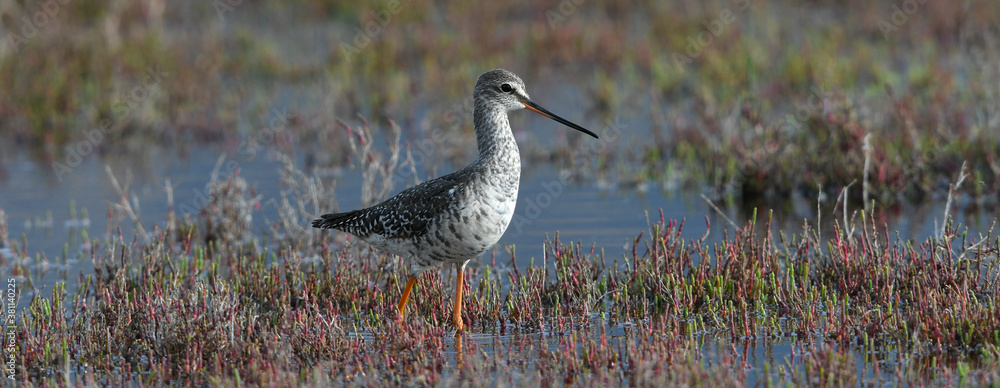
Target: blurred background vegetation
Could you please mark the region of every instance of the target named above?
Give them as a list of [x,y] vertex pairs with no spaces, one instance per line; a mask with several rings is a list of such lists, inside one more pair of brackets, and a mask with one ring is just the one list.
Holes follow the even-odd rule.
[[[576,144],[521,144],[529,161],[555,162],[617,184],[658,183],[708,189],[718,196],[769,197],[832,194],[863,176],[868,159],[872,198],[884,204],[944,195],[963,161],[968,161],[975,181],[963,187],[977,205],[996,206],[1000,147],[1000,4],[993,1],[656,1],[585,0],[488,2],[406,0],[261,2],[246,0],[184,1],[54,0],[50,1],[4,1],[0,7],[0,149],[5,155],[26,150],[40,163],[61,163],[100,128],[100,141],[90,141],[95,154],[143,154],[148,147],[214,144],[232,152],[265,129],[277,110],[291,117],[273,144],[290,153],[303,153],[312,164],[334,165],[346,162],[346,134],[337,121],[369,120],[380,129],[398,123],[408,141],[427,137],[431,129],[444,128],[447,135],[438,148],[455,163],[465,163],[473,152],[470,112],[462,109],[478,73],[504,66],[525,77],[531,92],[576,105],[553,111],[587,112],[583,122],[601,132],[607,120],[627,122],[629,135],[586,165],[567,161]],[[862,200],[860,184],[850,190],[854,201]],[[147,83],[152,73],[164,75],[161,82]],[[547,135],[525,134],[531,140]]]

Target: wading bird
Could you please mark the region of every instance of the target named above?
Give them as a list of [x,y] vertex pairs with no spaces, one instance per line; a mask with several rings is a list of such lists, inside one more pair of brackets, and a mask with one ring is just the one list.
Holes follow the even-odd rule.
[[501,238],[513,216],[518,191],[521,164],[517,145],[508,120],[508,111],[527,109],[596,138],[596,134],[550,112],[530,99],[520,78],[508,70],[496,69],[480,75],[474,90],[474,124],[479,156],[474,162],[462,169],[407,189],[383,202],[368,208],[341,213],[327,214],[313,221],[313,227],[340,230],[354,235],[378,249],[403,257],[410,265],[410,274],[398,305],[399,316],[404,317],[404,310],[417,277],[423,271],[445,263],[455,264],[457,273],[452,321],[459,331],[464,329],[461,313],[464,283],[464,269],[467,263],[492,247]]

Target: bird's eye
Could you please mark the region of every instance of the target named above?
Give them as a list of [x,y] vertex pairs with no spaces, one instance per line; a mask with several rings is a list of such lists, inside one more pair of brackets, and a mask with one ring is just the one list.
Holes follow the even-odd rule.
[[500,85],[500,89],[502,92],[509,93],[513,92],[514,89],[512,88],[510,84],[505,84],[507,83]]

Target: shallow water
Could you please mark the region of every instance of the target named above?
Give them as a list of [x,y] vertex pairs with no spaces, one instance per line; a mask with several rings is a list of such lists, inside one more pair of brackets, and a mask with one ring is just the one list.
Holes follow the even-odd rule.
[[[219,152],[209,147],[194,147],[181,158],[166,152],[148,155],[148,160],[125,160],[89,158],[60,182],[47,167],[18,154],[9,164],[9,178],[0,183],[0,208],[6,212],[12,241],[26,237],[28,255],[43,260],[30,260],[27,266],[32,272],[30,286],[22,282],[18,309],[25,307],[32,296],[31,286],[47,297],[56,282],[67,281],[67,291],[74,292],[77,276],[94,272],[82,232],[86,230],[91,239],[102,239],[119,231],[107,229],[109,203],[120,200],[103,167],[107,163],[123,183],[128,169],[132,174],[130,199],[147,231],[164,221],[167,210],[166,179],[173,185],[175,210],[197,209],[199,198],[218,159]],[[591,246],[611,257],[630,255],[635,237],[659,219],[661,208],[666,218],[687,219],[682,236],[695,240],[706,233],[706,215],[713,226],[708,239],[721,240],[726,223],[695,193],[616,191],[589,184],[563,186],[558,194],[547,189],[560,175],[550,167],[527,169],[522,176],[521,191],[515,218],[499,245],[516,246],[517,264],[522,268],[543,255],[543,242],[557,234],[562,242],[582,242],[585,248]],[[762,339],[733,342],[708,336],[701,340],[701,355],[708,363],[718,363],[723,356],[743,366],[747,384],[754,385],[764,377],[764,361],[772,367],[767,373],[776,380],[781,378],[778,367],[807,353],[807,342],[790,339]],[[537,360],[537,349],[542,346],[549,351],[558,351],[563,333],[553,329],[524,334],[468,333],[464,338],[466,349],[476,349],[486,354],[522,353],[514,348],[528,346],[536,352],[523,353],[529,366]],[[278,163],[265,157],[253,161],[239,160],[240,172],[262,197],[260,209],[254,213],[254,225],[259,234],[264,234],[265,217],[274,220],[278,217],[272,202],[280,193]],[[939,204],[899,211],[884,218],[891,228],[899,228],[903,237],[920,239],[934,234],[935,220],[943,206]],[[802,218],[815,219],[815,208],[800,203],[775,212],[772,231],[799,232]],[[341,210],[360,206],[360,174],[346,170],[335,190]],[[894,368],[902,368],[892,355],[883,355],[878,374],[862,353],[855,353],[856,369],[869,380],[891,380]],[[989,228],[987,214],[957,215],[959,221],[971,223],[973,233]],[[628,326],[606,327],[608,341],[629,341]],[[728,218],[744,223],[751,209],[726,208]],[[123,220],[121,233],[130,241],[138,231],[130,220]],[[453,364],[457,359],[454,338],[443,339],[450,348],[446,354]],[[369,343],[375,339],[370,332],[349,333]],[[507,262],[508,253],[497,247],[497,262]],[[9,276],[12,267],[10,259],[4,259],[3,276]],[[487,265],[491,259],[485,255],[472,265]],[[76,221],[70,215],[70,201],[75,202]],[[759,212],[758,223],[763,229],[764,212]],[[601,322],[591,322],[591,327],[601,327]],[[826,219],[833,220],[833,214],[825,214]],[[85,208],[89,219],[82,220]],[[45,220],[51,212],[51,223]]]
[[[193,218],[203,199],[206,185],[222,151],[201,145],[181,152],[153,149],[140,158],[90,157],[60,179],[48,165],[41,164],[24,153],[14,153],[6,163],[7,175],[0,183],[0,208],[6,213],[11,241],[19,243],[25,237],[34,286],[46,295],[54,282],[76,278],[93,270],[84,230],[91,239],[103,239],[120,231],[107,229],[110,204],[120,202],[120,196],[110,183],[104,165],[108,165],[122,184],[130,180],[130,201],[147,233],[156,225],[162,226],[168,209],[166,180],[173,186],[175,208],[179,216],[188,211]],[[682,235],[688,239],[701,238],[708,230],[706,219],[711,223],[709,241],[721,239],[728,224],[694,192],[658,192],[655,188],[648,192],[601,187],[593,182],[579,184],[561,183],[559,172],[550,167],[524,166],[515,217],[495,250],[498,260],[505,261],[508,256],[503,247],[515,246],[518,266],[527,266],[534,257],[541,257],[546,239],[558,237],[564,243],[579,242],[613,257],[630,254],[636,237],[659,219],[661,209],[666,219],[686,219]],[[251,160],[236,158],[240,173],[261,197],[259,209],[253,213],[253,225],[259,236],[265,233],[266,219],[273,221],[278,218],[274,201],[280,198],[278,163],[271,158],[262,157]],[[905,207],[883,212],[877,220],[900,232],[902,238],[922,239],[933,235],[942,216],[943,203],[933,203],[920,207]],[[799,233],[804,221],[815,223],[815,202],[799,199],[774,211],[773,232]],[[335,192],[339,208],[345,210],[361,206],[360,172],[347,170],[337,180]],[[973,234],[987,230],[992,220],[988,214],[956,212],[956,220],[968,226]],[[743,225],[752,213],[752,209],[718,204],[736,224]],[[823,211],[823,234],[832,233],[832,220],[842,218],[840,212]],[[131,219],[119,222],[126,241],[136,238],[137,229]],[[763,228],[767,212],[761,209],[758,213],[758,227]],[[11,271],[10,260],[0,270],[6,277]],[[487,253],[477,261],[489,264]],[[75,207],[76,217],[71,217],[71,204]],[[75,281],[68,284],[71,293]]]
[[[175,209],[179,212],[200,208],[201,195],[221,152],[210,147],[193,147],[180,156],[168,151],[154,151],[141,161],[94,157],[87,159],[59,182],[49,168],[20,153],[7,163],[9,176],[0,183],[0,209],[6,212],[11,240],[20,243],[25,236],[29,258],[24,261],[31,272],[30,284],[22,280],[18,309],[25,307],[37,288],[41,296],[48,296],[56,282],[65,281],[67,292],[74,293],[79,276],[94,272],[83,231],[92,239],[102,239],[120,232],[108,229],[109,205],[120,200],[105,171],[106,163],[124,185],[131,170],[130,200],[147,232],[163,224],[167,210],[166,179],[173,186]],[[687,219],[682,234],[685,239],[699,239],[707,232],[706,219],[711,223],[710,241],[720,241],[728,224],[695,193],[624,190],[611,189],[592,183],[562,185],[556,193],[551,183],[559,181],[559,172],[548,166],[525,168],[522,178],[515,218],[495,252],[498,263],[509,261],[504,247],[516,246],[517,266],[541,265],[545,241],[558,235],[561,242],[581,242],[585,248],[593,247],[611,258],[631,255],[636,236],[660,219],[660,210],[666,219]],[[747,385],[755,385],[767,376],[780,382],[783,364],[798,370],[810,343],[823,343],[820,335],[813,339],[765,338],[732,341],[702,333],[697,352],[703,363],[736,365],[745,375]],[[538,348],[559,353],[567,334],[553,328],[517,334],[501,333],[466,333],[460,342],[445,337],[446,355],[454,366],[462,353],[465,357],[499,355],[523,360],[527,369],[518,375],[527,379],[538,360]],[[260,207],[253,215],[253,225],[259,237],[265,233],[265,219],[277,220],[274,200],[280,196],[278,163],[271,158],[258,158],[252,161],[237,159],[241,174],[261,195]],[[922,239],[935,233],[935,223],[942,215],[943,203],[884,212],[877,224],[886,223],[904,238]],[[881,355],[877,370],[862,351],[854,350],[855,369],[868,381],[893,381],[894,372],[920,360],[899,360],[893,354]],[[771,231],[800,232],[803,220],[815,221],[815,202],[799,199],[800,203],[789,203],[775,211]],[[360,174],[356,171],[344,171],[335,189],[340,210],[360,207]],[[969,224],[972,234],[987,230],[992,219],[986,214],[958,214],[957,221]],[[635,341],[628,325],[606,327],[608,342]],[[719,204],[733,221],[744,224],[753,210]],[[127,242],[136,237],[137,230],[130,219],[119,222]],[[347,333],[370,346],[377,342],[371,332],[360,331]],[[825,210],[823,234],[832,233],[833,214]],[[4,258],[0,272],[4,278],[11,275],[12,259]],[[764,228],[766,211],[758,211],[758,228]],[[488,265],[491,259],[486,254],[471,265]],[[596,319],[589,323],[592,332],[603,324]],[[71,216],[70,203],[75,207],[76,217]],[[637,250],[644,252],[644,241]],[[926,368],[938,368],[932,362]]]
[[[628,354],[627,349],[642,340],[636,331],[646,330],[631,324],[608,326],[603,324],[599,313],[590,315],[590,321],[580,324],[574,329],[567,327],[563,330],[553,327],[514,333],[502,333],[499,327],[484,333],[468,331],[460,335],[450,331],[440,339],[444,346],[443,353],[451,367],[456,368],[462,362],[483,362],[479,358],[486,357],[485,365],[493,365],[492,360],[500,360],[494,376],[521,386],[528,380],[535,384],[533,371],[546,366],[538,364],[540,351],[559,353],[569,351],[566,344],[573,343],[574,350],[582,345],[572,339],[583,334],[589,336],[576,341],[601,338],[613,349],[618,349],[618,354]],[[801,373],[801,368],[812,353],[829,344],[818,330],[808,338],[797,338],[793,335],[780,338],[764,335],[758,338],[731,339],[724,334],[715,335],[707,332],[695,333],[691,339],[696,348],[684,350],[675,355],[679,360],[689,356],[700,358],[707,365],[730,365],[734,375],[744,375],[744,386],[760,386],[767,380],[774,382],[791,380],[790,373]],[[931,376],[941,371],[943,366],[953,362],[941,357],[922,359],[903,358],[892,346],[875,352],[859,347],[852,347],[854,369],[866,384],[891,385],[903,373],[919,373]],[[342,327],[355,327],[355,331],[348,331],[346,335],[368,347],[378,347],[380,333],[363,330],[347,322]],[[523,371],[514,370],[502,360],[524,360],[517,364]],[[849,345],[831,345],[835,348]],[[448,377],[447,370],[443,377]]]
[[[18,310],[23,309],[36,291],[47,297],[57,282],[65,281],[69,293],[75,292],[78,276],[93,273],[87,239],[103,240],[120,232],[108,229],[110,206],[121,201],[104,168],[108,166],[122,184],[129,182],[130,201],[147,233],[163,225],[168,209],[166,181],[173,187],[175,211],[196,217],[220,154],[229,154],[226,161],[235,161],[241,174],[262,198],[252,216],[255,234],[265,240],[267,220],[278,220],[275,203],[280,197],[279,163],[269,154],[253,159],[243,158],[230,147],[196,146],[181,150],[152,147],[136,157],[89,156],[70,172],[57,177],[51,167],[23,151],[5,155],[0,176],[0,207],[6,214],[10,239],[23,249],[22,241],[27,241],[27,258],[18,259],[31,271],[30,282],[21,276]],[[505,248],[516,247],[517,266],[543,265],[544,242],[557,236],[562,243],[575,242],[602,252],[611,259],[631,255],[637,235],[646,232],[637,249],[640,255],[644,252],[650,223],[657,223],[661,217],[685,221],[682,237],[696,240],[708,233],[707,241],[720,241],[732,227],[694,191],[663,190],[667,186],[656,182],[621,189],[612,184],[585,179],[578,184],[561,181],[559,171],[548,165],[524,164],[515,218],[494,251],[498,264],[510,261]],[[823,343],[822,339],[767,338],[735,340],[705,334],[697,341],[702,362],[720,364],[723,358],[744,369],[747,385],[755,385],[767,376],[779,381],[783,364],[798,369],[810,343]],[[781,203],[715,203],[729,218],[742,227],[757,209],[757,231],[764,230],[769,209],[773,209],[771,232],[800,233],[805,222],[814,227],[817,219],[816,200],[796,197]],[[538,360],[537,348],[558,352],[565,334],[555,329],[515,334],[493,333],[467,333],[463,338],[466,352],[473,349],[485,355],[510,354],[522,358],[531,369]],[[920,206],[902,206],[875,210],[876,226],[886,225],[904,239],[922,240],[935,234],[943,217],[943,199]],[[896,370],[925,360],[899,359],[893,354],[879,355],[878,372],[862,351],[854,350],[855,369],[868,381],[891,381]],[[338,208],[323,211],[346,210],[361,207],[361,174],[356,168],[337,172],[335,192]],[[993,214],[955,211],[952,215],[974,235],[989,229]],[[843,213],[828,201],[821,204],[823,237],[832,236],[834,221],[842,221]],[[606,327],[608,340],[615,343],[632,339],[627,325]],[[14,258],[0,250],[0,278],[11,277]],[[126,241],[138,238],[136,225],[128,219],[117,222]],[[451,349],[445,352],[454,365],[460,352],[451,336],[443,340]],[[348,334],[370,344],[376,340],[372,332],[357,331]],[[488,253],[471,265],[489,265]],[[306,163],[299,157],[296,167],[303,169]],[[933,360],[924,369],[938,368]],[[525,346],[536,351],[511,350]],[[961,198],[954,207],[964,208]],[[590,327],[599,327],[601,322],[592,322]],[[406,188],[400,183],[393,192]],[[301,219],[307,225],[312,218]]]
[[[21,236],[27,239],[27,252],[33,263],[28,266],[37,272],[48,272],[43,276],[33,279],[39,289],[49,288],[55,281],[76,277],[80,272],[89,273],[91,265],[82,232],[86,231],[91,240],[119,234],[119,230],[108,230],[108,215],[110,207],[121,199],[105,171],[105,162],[123,185],[128,181],[126,171],[131,171],[130,201],[146,231],[151,231],[155,225],[163,225],[168,209],[166,180],[173,186],[174,205],[179,217],[186,211],[195,216],[219,153],[208,147],[195,147],[182,158],[167,154],[149,156],[149,160],[141,161],[89,158],[59,181],[49,167],[38,163],[21,154],[8,163],[9,178],[0,182],[0,208],[6,212],[11,240],[21,245]],[[533,255],[539,255],[547,233],[552,238],[558,232],[562,241],[581,241],[615,255],[625,251],[638,232],[646,228],[646,209],[663,208],[667,214],[686,215],[705,211],[692,204],[660,197],[644,198],[634,194],[601,191],[589,186],[565,185],[557,195],[543,189],[541,185],[558,177],[552,169],[540,169],[523,175],[517,215],[499,245],[514,245],[525,266]],[[265,219],[276,220],[278,215],[273,201],[280,198],[278,163],[265,157],[250,162],[239,159],[240,173],[261,196],[260,207],[253,215],[255,231],[264,233]],[[338,181],[335,191],[340,209],[345,210],[360,207],[360,173],[348,170]],[[129,242],[139,232],[131,220],[122,220],[121,232]],[[71,204],[77,215],[71,218]],[[2,271],[10,273],[8,264]],[[304,225],[312,220],[303,218]],[[500,249],[497,255],[507,255]],[[155,159],[165,160],[156,164]]]

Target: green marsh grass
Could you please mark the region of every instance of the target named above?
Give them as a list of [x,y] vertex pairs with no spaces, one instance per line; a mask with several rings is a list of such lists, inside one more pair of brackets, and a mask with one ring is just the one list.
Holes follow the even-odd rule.
[[[371,44],[347,61],[339,47],[381,2],[312,2],[283,7],[245,2],[235,11],[286,22],[331,25],[331,39],[310,62],[278,39],[260,39],[238,12],[226,15],[230,33],[222,33],[212,12],[186,19],[171,7],[160,17],[138,3],[116,8],[103,1],[75,3],[17,52],[0,52],[0,89],[20,92],[0,94],[4,148],[26,143],[43,164],[62,159],[65,148],[85,140],[85,130],[115,113],[114,107],[150,66],[159,66],[172,75],[95,146],[95,157],[119,151],[139,153],[152,143],[234,142],[260,130],[240,125],[240,112],[263,113],[254,101],[272,101],[272,84],[319,84],[330,90],[320,104],[296,106],[286,142],[271,145],[315,159],[315,169],[304,173],[282,154],[282,185],[288,188],[262,237],[250,230],[244,213],[257,195],[239,176],[212,181],[214,208],[165,220],[141,220],[121,202],[108,206],[109,227],[103,239],[88,237],[94,273],[35,296],[17,318],[17,381],[42,385],[150,384],[316,386],[393,384],[598,385],[602,384],[731,386],[744,384],[841,386],[865,383],[997,385],[1000,380],[1000,242],[994,232],[974,236],[950,223],[939,236],[918,241],[897,238],[897,225],[878,225],[878,211],[898,203],[953,195],[982,209],[994,209],[997,202],[996,62],[996,2],[933,3],[888,37],[881,34],[878,15],[889,16],[881,4],[858,1],[835,3],[755,2],[686,65],[671,60],[728,4],[587,1],[560,26],[550,26],[543,11],[560,3],[479,4],[410,2]],[[632,253],[613,257],[585,243],[551,239],[530,266],[517,266],[515,248],[496,250],[469,271],[465,319],[470,332],[456,338],[448,324],[452,283],[450,271],[427,273],[419,281],[407,319],[397,322],[394,311],[406,265],[342,234],[320,234],[302,221],[334,205],[326,172],[354,162],[365,172],[372,201],[383,195],[407,145],[396,142],[388,151],[373,149],[370,128],[393,128],[392,135],[419,127],[413,106],[428,101],[465,101],[474,76],[497,65],[525,69],[526,79],[542,80],[561,72],[590,96],[581,103],[597,117],[648,117],[648,123],[632,123],[642,141],[626,139],[593,157],[600,177],[612,186],[668,185],[711,189],[716,199],[848,193],[848,204],[867,209],[825,238],[808,221],[800,231],[777,233],[750,218],[737,227],[705,226],[717,238],[683,239],[685,223],[662,214],[636,236]],[[573,160],[577,145],[524,146],[526,162],[549,162],[571,171],[593,171],[595,166]],[[25,261],[10,262],[12,276],[27,278],[49,259],[29,251],[27,237],[11,238],[2,227],[3,243]],[[464,125],[446,126],[449,147],[473,149],[469,118]],[[456,104],[426,104],[432,126],[446,121]],[[791,355],[757,364],[750,349],[786,348]],[[126,220],[151,229],[134,238],[121,231]],[[92,29],[94,19],[119,25],[107,35]],[[848,10],[843,26],[818,16]],[[967,184],[951,189],[959,171],[972,174]],[[461,152],[441,159],[467,162]],[[52,225],[51,213],[32,222]]]
[[[545,385],[636,384],[736,385],[754,383],[835,386],[860,382],[995,384],[1000,352],[1000,263],[996,260],[1000,242],[993,232],[974,237],[949,224],[941,236],[920,241],[903,240],[866,213],[824,240],[808,224],[798,234],[774,233],[750,220],[739,229],[706,227],[706,235],[691,240],[680,237],[686,222],[667,219],[662,213],[634,239],[632,252],[614,258],[585,244],[561,241],[558,234],[546,242],[543,254],[518,267],[516,250],[496,251],[470,270],[464,317],[469,332],[456,336],[450,325],[452,271],[432,271],[421,277],[405,320],[397,320],[395,310],[406,268],[402,260],[376,252],[354,239],[304,234],[270,236],[271,243],[247,238],[200,227],[218,216],[203,212],[180,223],[175,234],[155,226],[148,243],[118,233],[92,243],[93,275],[80,276],[73,292],[61,283],[45,295],[35,295],[17,319],[18,381],[54,384],[140,383],[151,384],[347,385],[488,383],[520,385],[539,380]],[[765,364],[753,364],[748,349],[786,347],[792,354]],[[241,203],[251,194],[230,195],[212,190],[214,200]],[[226,223],[243,224],[242,216],[222,212]],[[288,192],[308,192],[309,178]],[[713,243],[707,237],[711,232],[724,235]]]

